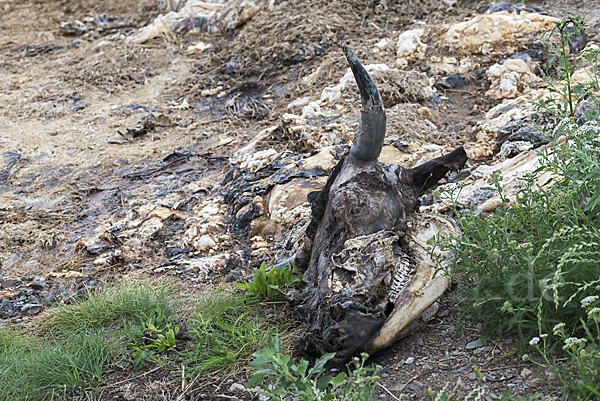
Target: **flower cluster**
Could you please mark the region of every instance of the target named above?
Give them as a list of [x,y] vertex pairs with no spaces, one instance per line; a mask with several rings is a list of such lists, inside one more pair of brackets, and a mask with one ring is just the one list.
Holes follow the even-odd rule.
[[600,298],[599,296],[595,295],[591,296],[588,296],[582,299],[581,301],[581,305],[584,307],[588,306]]
[[510,301],[506,300],[508,301],[505,301],[501,309],[502,312],[505,313],[509,313],[514,311],[514,309]]
[[581,345],[584,345],[587,341],[587,340],[583,338],[570,337],[566,339],[565,340],[565,345],[563,346],[563,350],[567,350],[577,348]]
[[559,323],[553,327],[553,335],[557,336],[564,335],[564,333],[565,323]]

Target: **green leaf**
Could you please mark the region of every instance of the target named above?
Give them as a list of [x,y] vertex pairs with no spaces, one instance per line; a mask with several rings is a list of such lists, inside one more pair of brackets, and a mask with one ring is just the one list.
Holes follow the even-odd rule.
[[311,378],[313,374],[320,374],[324,369],[325,364],[331,359],[335,356],[335,353],[329,353],[324,355],[320,358],[315,361],[314,367],[309,371],[309,375]]
[[318,389],[322,391],[325,391],[329,385],[331,382],[332,384],[333,378],[330,376],[324,376],[319,382],[317,386]]
[[256,359],[248,364],[249,367],[254,368],[254,369],[259,368],[269,363],[272,359],[260,351],[258,351],[252,355],[256,357]]
[[264,377],[276,374],[277,373],[274,369],[270,368],[264,368],[266,369],[261,369],[254,372],[246,387],[249,388],[253,386],[262,380]]
[[340,372],[334,379],[333,377],[332,383],[335,389],[339,384],[340,384],[344,382],[346,378],[346,374],[344,372]]

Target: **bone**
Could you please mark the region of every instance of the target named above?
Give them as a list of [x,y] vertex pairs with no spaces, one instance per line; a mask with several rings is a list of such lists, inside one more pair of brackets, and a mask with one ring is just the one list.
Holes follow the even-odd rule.
[[301,348],[322,353],[337,352],[333,362],[342,362],[360,350],[376,351],[390,345],[406,333],[405,328],[438,299],[449,286],[451,280],[446,276],[433,277],[435,270],[425,245],[427,239],[439,232],[450,235],[458,235],[455,225],[444,216],[420,215],[415,213],[418,197],[438,183],[448,172],[462,169],[467,159],[465,151],[461,146],[448,154],[429,161],[410,169],[377,161],[385,134],[385,115],[380,96],[372,80],[350,49],[346,47],[344,51],[358,84],[362,99],[362,115],[361,126],[349,154],[343,157],[333,169],[323,190],[309,193],[308,198],[311,205],[311,220],[306,230],[306,240],[300,251],[284,263],[292,261],[299,268],[306,269],[302,279],[303,287],[300,291],[289,291],[288,298],[307,322],[307,327],[298,343]]

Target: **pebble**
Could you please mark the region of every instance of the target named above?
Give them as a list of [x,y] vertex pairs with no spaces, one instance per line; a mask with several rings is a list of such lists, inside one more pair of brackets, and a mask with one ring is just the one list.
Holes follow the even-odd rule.
[[230,392],[235,393],[240,393],[244,392],[245,388],[245,386],[239,383],[234,383],[230,386],[229,390]]
[[465,376],[470,380],[476,380],[476,378],[477,378],[475,373],[470,373]]
[[404,363],[407,364],[412,364],[415,360],[415,358],[414,357],[410,357],[406,359]]
[[422,392],[425,387],[425,385],[424,384],[420,382],[415,380],[409,386],[413,391],[418,392]]
[[1,288],[9,288],[17,285],[20,283],[16,280],[4,280],[0,285]]
[[243,272],[239,271],[241,270],[233,269],[235,270],[231,270],[228,275],[227,281],[232,282],[236,282],[240,280],[243,276]]
[[460,75],[456,74],[442,78],[437,84],[440,88],[445,89],[453,89],[462,86],[466,84],[466,82],[465,78]]
[[528,378],[532,373],[532,371],[526,368],[523,368],[520,374],[520,376],[524,378]]
[[13,304],[7,299],[3,298],[1,302],[0,303],[0,310],[13,310],[14,308]]
[[21,309],[22,313],[26,313],[30,315],[34,315],[40,313],[43,307],[37,304],[24,304]]
[[481,339],[480,339],[473,341],[469,342],[466,346],[466,349],[469,350],[477,348],[483,347],[483,343]]

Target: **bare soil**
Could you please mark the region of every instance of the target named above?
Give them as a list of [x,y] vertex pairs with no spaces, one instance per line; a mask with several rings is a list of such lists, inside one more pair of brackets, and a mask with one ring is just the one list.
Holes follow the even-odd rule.
[[[252,266],[277,253],[230,259],[226,267],[203,275],[193,269],[173,268],[175,258],[199,256],[200,252],[182,245],[181,238],[197,217],[196,208],[213,199],[223,200],[223,181],[231,169],[229,158],[266,127],[278,125],[290,102],[305,95],[317,100],[324,86],[335,84],[347,67],[339,49],[342,44],[350,44],[364,64],[385,62],[382,55],[370,51],[379,40],[424,22],[433,27],[430,34],[474,14],[482,2],[461,2],[460,8],[441,1],[286,1],[272,13],[262,12],[238,30],[220,34],[192,33],[185,36],[167,35],[133,47],[122,44],[126,35],[153,20],[160,12],[153,1],[113,0],[48,1],[36,0],[0,0],[0,264],[0,296],[16,304],[66,302],[94,286],[121,280],[150,280],[163,274],[173,274],[193,291],[224,280],[234,268],[250,274]],[[403,393],[414,399],[425,400],[425,388],[439,390],[445,386],[460,398],[479,385],[487,386],[486,395],[510,388],[517,394],[558,395],[545,371],[535,377],[522,371],[525,366],[534,373],[535,365],[521,363],[515,339],[483,335],[487,328],[467,317],[459,320],[453,308],[452,291],[440,300],[438,314],[416,332],[371,359],[383,366],[380,397],[389,400]],[[465,86],[441,92],[449,99],[438,106],[423,100],[408,102],[398,98],[388,109],[388,135],[415,136],[434,144],[454,146],[474,141],[474,125],[498,102],[486,97],[487,79],[472,75]],[[240,371],[228,377],[211,376],[197,379],[189,391],[182,392],[178,373],[152,368],[136,373],[115,367],[106,384],[93,398],[100,400],[189,400],[256,399],[248,394],[233,394],[229,389],[232,383],[246,383],[247,371]],[[282,127],[256,148],[311,152],[310,146],[295,144]],[[86,36],[64,36],[59,28],[62,21],[106,21],[105,30],[93,30]],[[242,255],[251,246],[248,236],[227,235],[214,253],[230,252]],[[30,328],[40,317],[16,310],[0,314],[3,324]],[[357,121],[360,102],[356,99],[327,123],[350,124]],[[186,54],[187,45],[200,40],[212,44],[212,49],[199,55]],[[160,228],[143,238],[143,229],[151,230],[152,215],[168,209],[169,216],[160,215]],[[570,5],[546,0],[541,6],[560,15]],[[113,253],[108,263],[93,263],[106,251],[126,249],[133,253]],[[581,2],[582,10],[593,10],[597,2]],[[467,350],[467,344],[481,339],[484,344]],[[142,237],[140,250],[129,240]],[[482,373],[482,383],[474,378],[475,367]],[[202,95],[202,91],[220,88],[214,95]],[[437,129],[425,128],[426,117]],[[240,210],[231,206],[228,217]]]

